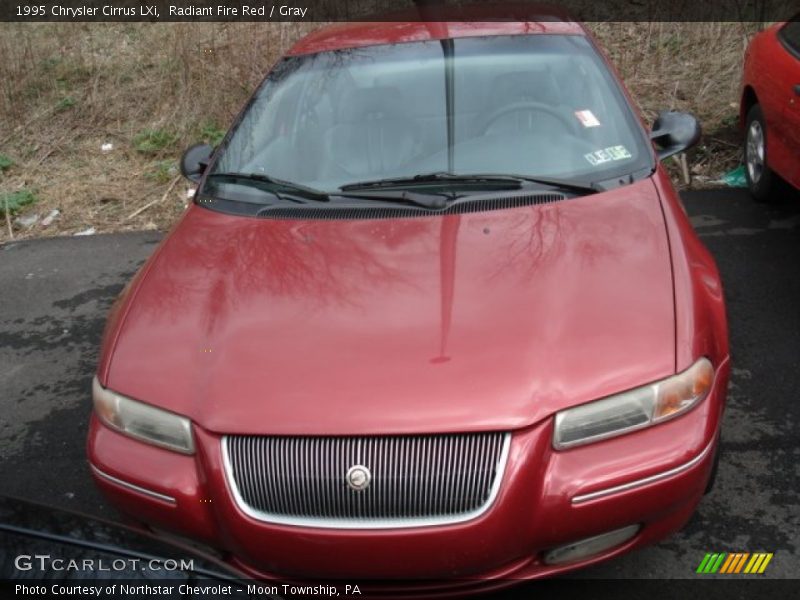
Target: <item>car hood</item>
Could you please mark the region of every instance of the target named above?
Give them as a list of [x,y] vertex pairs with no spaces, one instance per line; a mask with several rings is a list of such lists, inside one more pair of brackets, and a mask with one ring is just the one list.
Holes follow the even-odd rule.
[[506,430],[533,424],[556,411],[672,374],[675,367],[673,289],[668,242],[660,202],[651,180],[645,180],[616,190],[550,204],[439,217],[348,220],[283,220],[230,216],[195,206],[190,208],[123,299],[124,306],[104,382],[116,391],[191,417],[199,426],[218,433],[287,434],[353,434]]

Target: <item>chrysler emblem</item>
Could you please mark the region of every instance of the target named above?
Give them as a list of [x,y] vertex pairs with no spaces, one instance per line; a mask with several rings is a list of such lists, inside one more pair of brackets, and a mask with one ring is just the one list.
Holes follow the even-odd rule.
[[353,490],[358,491],[364,490],[370,485],[371,479],[371,474],[368,468],[362,465],[354,465],[347,471],[346,478],[347,485]]

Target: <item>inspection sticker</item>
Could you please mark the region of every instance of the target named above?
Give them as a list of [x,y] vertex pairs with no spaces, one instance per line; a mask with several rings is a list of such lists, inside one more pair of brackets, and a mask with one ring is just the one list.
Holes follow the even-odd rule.
[[608,162],[622,160],[633,157],[624,145],[617,145],[617,146],[613,146],[590,153],[585,154],[584,156],[589,163],[595,166]]
[[583,110],[575,111],[575,115],[582,125],[587,128],[596,127],[600,126],[602,124],[600,122],[592,112],[593,111],[586,109],[588,110]]

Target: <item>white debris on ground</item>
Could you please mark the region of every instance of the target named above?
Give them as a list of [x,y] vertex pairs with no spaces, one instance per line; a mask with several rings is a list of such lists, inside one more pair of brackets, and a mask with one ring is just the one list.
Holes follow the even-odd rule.
[[15,224],[26,229],[30,228],[38,222],[40,217],[39,213],[36,213],[25,216],[20,216],[14,219]]
[[74,234],[72,235],[77,236],[88,236],[93,235],[97,232],[96,231],[95,227],[90,227]]
[[103,143],[101,146],[101,152],[106,153],[108,153],[112,151],[114,147],[112,143]]
[[186,189],[186,199],[187,201],[182,201],[181,203],[184,210],[188,207],[189,203],[188,201],[190,201],[195,197],[196,192],[196,188],[191,187]]
[[56,218],[60,215],[60,211],[58,209],[54,209],[42,220],[41,225],[44,227],[51,225]]

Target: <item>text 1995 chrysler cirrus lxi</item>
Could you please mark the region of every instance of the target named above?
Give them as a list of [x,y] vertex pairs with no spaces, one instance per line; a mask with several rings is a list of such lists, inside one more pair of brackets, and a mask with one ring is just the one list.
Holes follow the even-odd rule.
[[713,259],[694,233],[660,160],[697,142],[700,127],[688,113],[663,112],[647,132],[619,78],[587,30],[566,17],[550,15],[529,21],[348,23],[325,27],[299,41],[267,76],[218,148],[192,146],[183,157],[182,172],[199,186],[193,203],[118,299],[109,317],[94,385],[88,454],[94,479],[114,505],[141,523],[182,533],[219,548],[235,565],[256,577],[287,577],[506,581],[544,576],[586,566],[662,539],[683,526],[712,482],[730,363],[722,285]]

